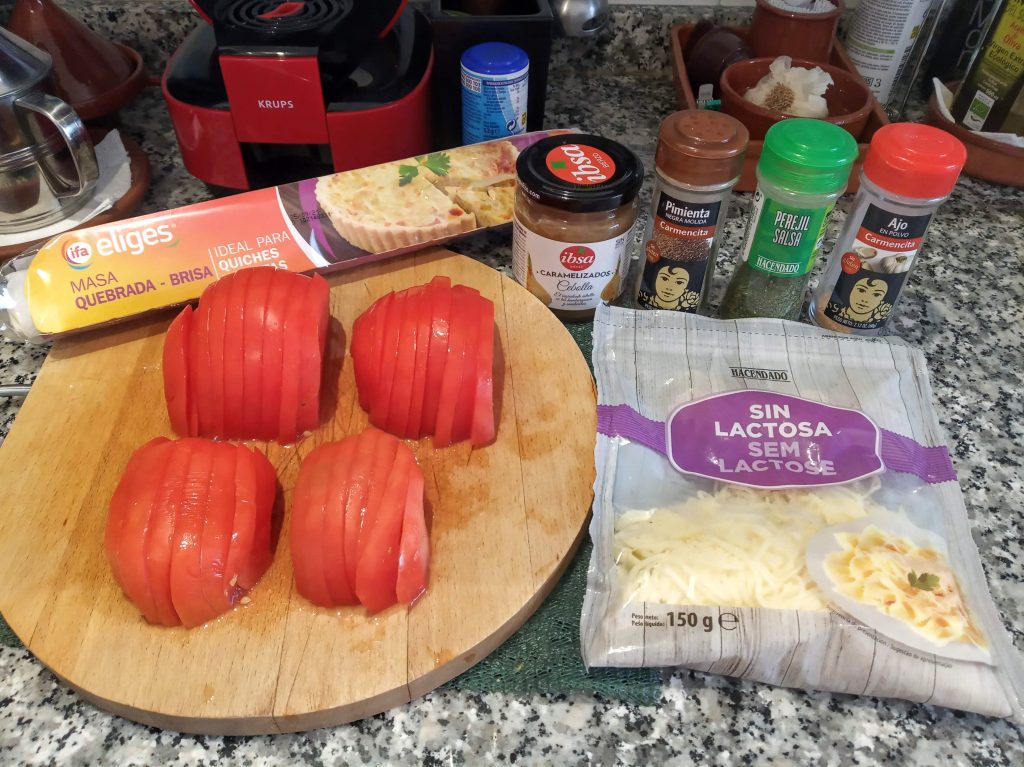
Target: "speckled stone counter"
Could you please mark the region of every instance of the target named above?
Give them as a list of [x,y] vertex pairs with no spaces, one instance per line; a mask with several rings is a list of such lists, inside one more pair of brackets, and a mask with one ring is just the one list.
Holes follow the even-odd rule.
[[[465,764],[494,763],[574,765],[578,764],[969,765],[1024,765],[1024,730],[1017,724],[908,703],[782,689],[689,672],[666,675],[663,699],[658,706],[636,706],[594,697],[523,697],[440,692],[359,723],[305,734],[244,738],[185,736],[144,727],[96,710],[60,683],[24,650],[0,650],[0,764],[247,765]],[[1024,192],[964,178],[948,203],[937,213],[923,257],[907,288],[892,330],[927,353],[940,420],[947,433],[992,593],[1019,650],[1024,645],[1024,404]],[[658,123],[676,104],[667,64],[665,32],[674,15],[661,9],[616,10],[613,29],[602,36],[599,48],[578,42],[559,48],[550,80],[548,124],[595,131],[631,146],[650,168]],[[159,93],[151,88],[123,117],[126,130],[139,140],[153,162],[154,181],[143,210],[173,207],[204,198],[207,190],[183,171]],[[46,352],[45,348],[0,343],[0,383],[30,382]],[[735,197],[719,260],[716,299],[733,268],[751,195]],[[510,257],[509,235],[499,231],[461,241],[455,248],[507,271]],[[130,25],[132,35],[150,34],[153,50],[165,49],[189,22],[182,13],[150,24],[148,33]],[[138,9],[107,2],[94,12],[115,14],[114,25],[144,16]],[[0,434],[5,434],[16,413],[18,401],[0,401]],[[843,199],[830,233],[834,237],[850,201]],[[587,61],[586,72],[572,62]],[[162,28],[168,37],[151,37]]]

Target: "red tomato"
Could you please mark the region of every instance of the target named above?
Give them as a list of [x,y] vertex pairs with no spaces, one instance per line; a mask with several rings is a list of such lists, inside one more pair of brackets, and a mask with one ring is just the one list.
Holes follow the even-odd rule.
[[[368,477],[368,488],[359,524],[356,563],[356,570],[366,550],[368,538],[382,509],[382,504],[388,477],[393,472],[397,453],[405,445],[391,435],[381,431],[368,429],[361,434],[365,435],[369,432],[375,435],[372,445],[373,457]],[[350,582],[355,586],[358,577],[356,571]]]
[[371,342],[371,338],[377,329],[381,307],[381,301],[376,301],[355,320],[352,330],[351,353],[360,405],[365,410],[369,410],[369,392],[376,386],[372,361],[376,351]]
[[133,453],[111,499],[105,534],[105,549],[116,580],[126,595],[142,612],[150,623],[163,623],[153,597],[146,568],[146,540],[155,499],[159,489],[159,479],[167,468],[166,457],[173,443],[163,438],[156,438]]
[[399,602],[411,605],[426,590],[428,575],[429,553],[429,539],[424,512],[424,478],[418,466],[414,466],[410,479],[404,507],[396,583],[396,596]]
[[201,566],[201,543],[208,503],[213,459],[213,443],[205,440],[190,440],[192,444],[189,463],[184,482],[184,488],[181,503],[176,512],[171,554],[170,583],[172,601],[176,612],[186,627],[198,626],[217,616],[217,612],[206,601],[203,596]]
[[470,438],[472,446],[477,447],[489,444],[496,436],[493,394],[494,338],[494,305],[490,300],[480,297],[477,301],[480,339],[478,345],[477,358],[476,387],[473,408]]
[[417,436],[409,426],[409,417],[411,413],[415,372],[418,322],[417,317],[418,308],[424,288],[421,286],[405,291],[402,314],[395,319],[399,331],[394,382],[391,393],[386,430],[390,433],[401,438],[413,437]]
[[[275,268],[269,267],[258,267],[251,270],[250,283],[244,300],[243,329],[243,409],[242,422],[243,434],[249,437],[259,436],[263,401],[262,360],[265,315]],[[204,435],[217,436],[208,431],[203,431]]]
[[429,343],[422,420],[423,424],[422,433],[435,434],[437,413],[443,375],[449,348],[449,329],[451,313],[451,283],[447,277],[435,277],[427,287],[428,302],[431,307],[431,330]]
[[322,538],[325,578],[332,605],[353,605],[358,601],[348,580],[345,543],[346,509],[347,501],[354,485],[353,479],[354,460],[358,437],[349,437],[332,445],[329,487],[324,509],[324,529]]
[[187,343],[190,333],[193,311],[191,305],[186,305],[169,326],[163,348],[163,373],[166,401],[172,429],[181,436],[187,436],[192,433],[189,427],[189,407],[195,403],[190,403],[188,395],[188,360]]
[[385,476],[374,478],[377,483],[383,484],[384,488],[378,508],[373,516],[372,525],[368,531],[364,523],[365,544],[362,548],[356,570],[355,590],[360,602],[372,613],[385,609],[397,601],[396,588],[399,554],[405,503],[413,470],[418,470],[412,452],[401,442],[397,450],[392,468]]
[[404,315],[407,294],[403,291],[395,294],[390,310],[386,316],[382,342],[380,348],[381,362],[379,382],[369,413],[369,421],[380,429],[388,429],[391,403],[391,395],[395,384],[399,350],[399,341],[401,326],[400,318]]
[[[298,418],[297,425],[299,434],[316,429],[319,424],[319,405],[323,365],[329,318],[329,286],[320,275],[314,274],[311,278],[297,277],[302,281],[302,287],[306,293],[305,320],[302,345],[300,349]],[[296,275],[286,272],[280,272],[281,278],[286,278],[288,283],[295,284]]]
[[213,443],[208,497],[204,524],[200,541],[200,580],[203,599],[216,614],[222,614],[234,607],[228,596],[228,582],[225,577],[228,552],[235,521],[236,495],[237,449],[226,443]]
[[220,280],[228,286],[227,297],[227,313],[225,325],[224,383],[225,395],[225,432],[223,436],[227,438],[243,438],[248,436],[244,427],[246,404],[244,398],[243,372],[244,368],[244,316],[245,297],[248,292],[253,271],[246,269],[223,278]]
[[454,285],[453,290],[453,301],[462,312],[459,330],[466,333],[466,344],[461,384],[456,404],[452,430],[452,443],[469,439],[476,392],[476,383],[478,375],[478,364],[480,324],[478,319],[480,294],[476,290],[462,285]]
[[111,500],[105,544],[114,574],[128,597],[151,623],[196,626],[228,610],[242,590],[251,587],[270,563],[270,521],[275,491],[273,469],[263,455],[241,446],[190,437],[172,442],[159,437],[134,452]]
[[327,584],[324,562],[324,534],[325,506],[330,489],[332,461],[331,457],[333,442],[317,446],[302,462],[294,494],[291,512],[290,544],[296,587],[300,594],[315,604],[323,606],[332,606],[333,602]]

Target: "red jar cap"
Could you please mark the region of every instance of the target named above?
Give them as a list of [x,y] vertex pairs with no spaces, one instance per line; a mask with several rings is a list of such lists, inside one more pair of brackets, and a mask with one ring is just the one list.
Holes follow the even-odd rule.
[[966,160],[966,149],[960,141],[949,133],[931,126],[913,123],[896,123],[883,126],[874,133],[863,165],[863,173],[871,182],[885,190],[901,196],[919,199],[933,199],[947,196],[953,189]]

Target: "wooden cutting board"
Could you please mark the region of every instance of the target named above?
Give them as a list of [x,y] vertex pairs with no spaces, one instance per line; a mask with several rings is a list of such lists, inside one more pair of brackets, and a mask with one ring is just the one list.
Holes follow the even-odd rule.
[[[581,538],[592,497],[597,399],[588,367],[577,345],[548,309],[513,281],[470,259],[437,249],[330,275],[332,321],[321,428],[294,447],[258,442],[276,467],[281,487],[275,515],[281,532],[273,565],[250,595],[252,601],[204,627],[192,630],[149,626],[115,585],[104,554],[103,535],[108,501],[132,450],[156,435],[172,436],[163,400],[160,350],[170,317],[136,322],[55,344],[0,451],[0,486],[4,495],[0,526],[0,611],[23,642],[52,671],[97,706],[144,723],[187,732],[215,734],[254,734],[305,730],[364,718],[423,695],[481,660],[524,623],[557,582]],[[496,443],[475,451],[466,443],[435,452],[427,439],[413,446],[426,478],[432,557],[428,592],[412,609],[396,606],[374,617],[359,607],[331,610],[314,607],[294,591],[286,521],[300,461],[317,445],[362,430],[368,422],[356,399],[351,358],[345,356],[354,319],[374,300],[389,291],[425,282],[438,273],[473,287],[494,301],[496,318],[495,391],[499,420]]]

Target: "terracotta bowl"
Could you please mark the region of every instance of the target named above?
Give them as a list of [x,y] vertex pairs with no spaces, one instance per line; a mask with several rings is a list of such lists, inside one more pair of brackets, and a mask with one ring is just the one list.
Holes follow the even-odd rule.
[[[722,111],[735,117],[745,124],[749,131],[751,140],[762,140],[770,126],[788,117],[748,102],[743,96],[767,74],[774,57],[766,57],[737,62],[724,71],[721,79]],[[808,68],[819,66],[832,77],[833,83],[826,91],[825,98],[829,111],[829,116],[823,119],[844,128],[856,139],[860,139],[870,115],[873,101],[871,93],[860,77],[835,66],[820,64],[803,59],[792,59],[792,66]]]
[[[938,109],[934,92],[930,98],[928,115],[926,122],[951,134],[963,143],[967,151],[967,160],[963,170],[966,175],[1000,184],[1016,187],[1024,187],[1024,148],[1015,147],[991,140],[946,119]],[[959,85],[958,81],[945,84],[954,94]]]

